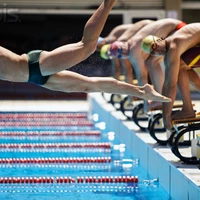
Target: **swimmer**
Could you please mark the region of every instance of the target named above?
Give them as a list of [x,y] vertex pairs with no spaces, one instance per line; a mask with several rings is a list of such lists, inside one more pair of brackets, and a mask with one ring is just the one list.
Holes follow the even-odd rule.
[[145,26],[134,35],[128,40],[123,42],[118,42],[112,43],[110,49],[111,55],[115,57],[128,58],[131,62],[135,72],[138,83],[140,86],[148,83],[148,74],[149,74],[152,84],[156,91],[160,93],[162,92],[162,87],[164,80],[164,76],[163,72],[162,67],[163,58],[159,57],[152,56],[147,52],[141,50],[141,43],[144,38],[150,34],[155,35],[158,37],[166,37],[172,34],[186,24],[181,21],[176,19],[166,18],[168,19],[162,19],[149,24]]
[[36,84],[48,89],[56,91],[69,92],[101,92],[125,94],[136,96],[146,99],[154,99],[158,101],[170,102],[170,98],[166,98],[155,91],[148,85],[138,87],[120,82],[110,78],[92,77],[94,78],[87,77],[64,69],[68,69],[82,61],[91,55],[96,49],[96,45],[100,34],[103,28],[110,11],[115,4],[117,0],[104,0],[85,25],[82,40],[76,43],[65,45],[58,48],[50,52],[38,50],[29,52],[28,54],[18,55],[0,46],[0,63],[2,67],[0,69],[0,79],[15,82],[28,82]]
[[[104,38],[100,37],[99,38],[97,46],[97,52],[101,52],[100,54],[101,58],[106,59],[106,60],[109,59],[104,53],[106,51],[108,44],[109,44],[117,40],[125,31],[133,26],[133,24],[122,24],[117,26],[105,37]],[[118,80],[121,80],[121,72],[123,67],[119,59],[117,58],[113,59],[111,59],[112,75],[112,76]]]
[[121,71],[120,69],[122,68],[124,72],[125,80],[128,83],[133,84],[134,74],[133,68],[131,63],[130,63],[129,59],[120,59],[120,57],[111,57],[113,56],[109,54],[109,49],[112,43],[116,41],[126,41],[132,37],[134,35],[142,28],[147,25],[155,21],[151,20],[147,20],[149,19],[145,20],[142,20],[137,22],[133,24],[126,24],[120,25],[114,28],[107,37],[103,38],[101,42],[98,45],[98,49],[100,49],[100,56],[104,59],[108,60],[109,59],[111,60],[112,68],[115,69],[113,73],[115,78],[117,78],[119,81],[120,74],[121,76]]
[[[192,68],[193,64],[188,65],[188,58],[185,57],[188,55],[191,57],[194,55],[189,51],[197,46],[200,42],[200,23],[192,23],[183,27],[172,35],[164,39],[162,38],[158,38],[154,36],[149,36],[154,37],[150,46],[148,52],[157,57],[164,57],[165,69],[165,79],[163,87],[163,95],[165,95],[172,99],[172,102],[167,104],[163,103],[163,116],[165,128],[172,131],[172,125],[171,120],[173,119],[190,118],[195,116],[195,112],[192,105],[189,86],[189,80],[195,85],[198,90],[200,90],[200,79],[198,75]],[[176,96],[176,88],[177,84],[179,87],[183,102],[183,107],[181,111],[177,113],[173,116],[171,116],[173,106]],[[199,53],[197,54],[200,55],[200,50],[196,49],[195,53]],[[198,62],[198,60],[195,61],[194,64]],[[200,68],[200,62],[198,66]]]
[[99,52],[100,52],[101,49],[104,45],[109,44],[110,44],[118,39],[125,31],[133,26],[133,24],[122,24],[120,25],[119,25],[112,29],[112,31],[105,37],[99,37],[97,44],[97,48],[96,51]]

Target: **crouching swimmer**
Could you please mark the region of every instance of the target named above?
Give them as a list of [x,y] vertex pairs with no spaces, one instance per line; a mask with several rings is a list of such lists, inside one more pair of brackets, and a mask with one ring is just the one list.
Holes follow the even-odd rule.
[[[191,49],[197,46],[200,42],[200,23],[192,23],[183,27],[172,35],[166,38],[160,38],[153,36],[147,36],[152,38],[149,44],[149,54],[156,56],[164,56],[165,72],[165,78],[163,87],[162,94],[172,99],[172,102],[167,104],[165,102],[163,105],[163,116],[165,128],[172,131],[172,119],[191,118],[195,116],[195,112],[192,105],[190,93],[189,82],[191,82],[195,85],[198,90],[200,90],[200,81],[199,77],[196,72],[192,68],[192,62],[191,63],[191,67],[188,63],[188,57],[186,60],[186,55],[190,53]],[[174,101],[176,96],[176,88],[177,84],[179,87],[183,102],[183,106],[181,111],[171,115]],[[144,42],[146,39],[145,37],[142,43],[142,47],[145,51]],[[191,62],[194,56],[190,55]],[[196,65],[198,60],[194,60]],[[197,59],[200,57],[196,56]]]

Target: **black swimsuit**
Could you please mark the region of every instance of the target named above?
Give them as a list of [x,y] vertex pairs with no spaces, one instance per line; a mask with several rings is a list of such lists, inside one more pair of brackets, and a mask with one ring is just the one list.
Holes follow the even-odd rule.
[[38,85],[44,85],[47,81],[49,77],[50,76],[44,76],[41,74],[39,62],[39,58],[42,51],[43,50],[33,50],[35,51],[31,51],[27,54],[29,59],[29,77],[28,82],[37,84]]

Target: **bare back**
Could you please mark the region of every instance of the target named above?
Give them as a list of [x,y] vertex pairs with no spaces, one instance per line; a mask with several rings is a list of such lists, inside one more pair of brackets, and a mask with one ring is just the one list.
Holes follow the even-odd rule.
[[106,37],[103,39],[107,42],[105,43],[111,43],[117,40],[127,29],[131,28],[134,24],[123,24],[121,25],[120,25],[114,28],[107,37]]
[[170,45],[169,49],[172,45],[176,44],[176,52],[180,55],[181,55],[186,51],[191,48],[199,44],[200,44],[200,23],[193,23],[191,24],[187,24],[189,25],[185,26],[176,32],[171,36],[168,38],[166,38],[166,42]]
[[164,37],[164,38],[170,35],[181,22],[180,20],[174,19],[163,19],[159,20],[146,26],[136,33],[135,36],[132,37],[132,41],[130,41],[130,43],[134,41],[139,41],[139,45],[141,41],[141,40],[147,36],[150,35],[154,35],[158,37]]
[[133,36],[140,30],[145,26],[146,26],[156,21],[150,20],[142,20],[138,22],[137,21],[134,25],[133,23],[132,26],[125,31],[118,39],[118,41],[125,41],[125,42],[127,41]]
[[1,80],[5,80],[17,82],[26,82],[28,79],[28,59],[26,54],[24,54],[21,56],[14,53],[2,47],[0,47],[0,78]]

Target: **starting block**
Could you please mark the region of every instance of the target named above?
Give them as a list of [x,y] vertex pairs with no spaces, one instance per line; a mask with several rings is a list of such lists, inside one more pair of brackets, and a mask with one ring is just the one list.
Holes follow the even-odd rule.
[[[196,131],[200,131],[200,113],[197,113],[195,117],[191,118],[187,118],[183,119],[173,120],[172,123],[175,128],[169,139],[169,143],[171,147],[172,152],[182,161],[185,163],[190,164],[199,164],[200,152],[200,145],[199,147],[200,141],[200,134],[196,134]],[[191,147],[191,156],[186,156],[181,154],[182,149],[187,147]],[[186,136],[187,134],[187,138],[186,140]]]
[[135,108],[134,106],[133,112],[132,119],[135,123],[140,129],[140,130],[145,131],[147,130],[148,126],[148,122],[149,116],[144,110],[144,103],[139,103]]
[[126,116],[128,120],[131,120],[133,116],[133,111],[136,106],[142,101],[144,100],[137,98],[132,99],[132,98],[128,96],[126,97],[121,101],[120,105],[120,109],[121,111],[124,115],[125,116]]
[[[133,112],[133,116],[132,118],[133,120],[139,128],[143,131],[148,131],[153,138],[160,144],[164,145],[168,144],[166,140],[163,141],[157,137],[156,136],[155,134],[156,132],[161,133],[166,131],[163,124],[162,115],[162,106],[156,106],[152,108],[149,108],[147,113],[144,110],[144,105],[145,104],[141,103],[134,108]],[[182,108],[182,104],[175,104],[173,107],[173,112],[178,111],[176,110]],[[146,122],[148,123],[145,123]]]
[[[167,145],[169,143],[169,139],[171,139],[169,134],[166,134],[166,129],[164,128],[162,112],[162,106],[159,106],[152,109],[151,110],[151,115],[149,119],[148,130],[149,134],[161,145]],[[181,109],[182,108],[182,104],[174,104],[173,108],[172,113],[177,111]],[[196,104],[193,104],[193,108],[195,105]],[[157,111],[156,113],[154,112]],[[170,133],[171,135],[171,132]]]
[[107,103],[111,103],[118,111],[120,108],[120,104],[123,99],[124,99],[123,95],[118,94],[114,94],[102,93],[102,96]]
[[196,140],[195,138],[192,142],[192,155],[198,158],[199,160],[200,158],[200,133],[198,134],[196,134]]
[[200,159],[200,134],[196,134],[196,138],[191,141],[192,142],[191,145],[191,150],[192,156],[198,158],[196,159]]
[[125,98],[121,95],[119,94],[112,94],[110,99],[110,103],[118,110],[120,110],[120,105],[121,101]]

